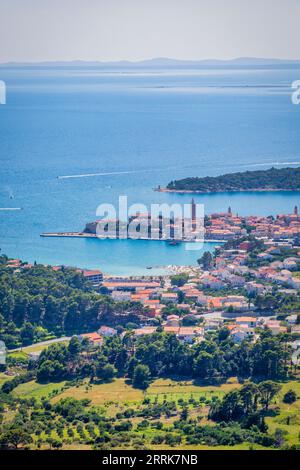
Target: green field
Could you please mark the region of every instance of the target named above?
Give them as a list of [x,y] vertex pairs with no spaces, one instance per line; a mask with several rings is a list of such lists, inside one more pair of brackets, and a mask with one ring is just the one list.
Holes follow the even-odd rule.
[[205,386],[200,386],[194,385],[192,381],[176,381],[168,379],[164,380],[163,379],[155,380],[145,392],[138,390],[127,384],[125,379],[117,379],[110,383],[89,385],[87,381],[76,387],[71,387],[61,393],[54,398],[55,401],[67,397],[75,397],[78,399],[88,398],[94,406],[101,405],[106,403],[123,404],[137,404],[146,397],[151,399],[151,401],[157,400],[159,403],[164,400],[173,401],[178,401],[179,399],[188,400],[192,395],[196,400],[201,397],[210,398],[213,396],[220,396],[238,386],[237,382],[225,384],[219,387]]
[[[282,390],[277,401],[274,406],[279,407],[279,412],[277,416],[271,417],[266,418],[266,423],[268,424],[270,432],[274,432],[276,429],[280,429],[287,433],[286,437],[290,445],[300,443],[300,381],[292,381],[287,383],[282,386]],[[282,399],[284,395],[288,390],[293,390],[296,392],[298,399],[296,402],[290,405],[283,403]]]
[[188,399],[191,395],[197,399],[201,397],[210,398],[213,396],[221,396],[233,389],[240,387],[236,379],[232,379],[226,383],[219,386],[209,386],[195,385],[193,381],[176,381],[168,379],[160,379],[153,382],[147,390],[146,395],[151,398],[158,398],[159,401],[164,399],[165,395],[169,399],[177,401],[179,399]]
[[[210,386],[196,385],[191,381],[177,381],[169,379],[160,379],[153,382],[145,392],[135,389],[122,378],[118,378],[110,383],[91,384],[86,380],[77,385],[69,384],[65,381],[57,383],[39,384],[34,381],[19,385],[12,393],[16,396],[26,398],[34,397],[38,399],[42,397],[49,397],[54,404],[61,398],[72,397],[78,399],[89,399],[92,406],[103,410],[107,416],[112,417],[128,408],[140,409],[145,398],[149,398],[151,403],[161,403],[162,401],[177,402],[184,399],[186,403],[191,397],[198,401],[202,399],[209,400],[214,396],[220,397],[229,391],[240,386],[235,378],[220,386]],[[274,433],[276,429],[284,430],[287,443],[291,445],[300,443],[300,381],[292,381],[282,384],[282,390],[272,406],[269,414],[266,418],[270,433]],[[207,414],[208,408],[205,404],[201,406],[190,406],[190,416],[194,418],[199,417],[204,425],[207,421]],[[283,395],[291,389],[297,393],[298,400],[291,405],[283,404]],[[166,449],[166,446],[157,446],[149,444],[156,430],[147,429],[144,433],[149,443],[148,449]],[[231,450],[246,449],[262,449],[262,447],[246,443],[230,448]],[[211,449],[204,445],[193,447],[182,444],[177,449],[204,450]],[[69,448],[83,448],[75,429],[75,442]],[[170,418],[161,417],[161,421],[167,425],[178,419],[178,415]],[[134,417],[132,421],[135,427],[143,419]],[[223,450],[229,447],[213,447],[214,450]],[[2,374],[0,381],[4,379]]]
[[3,384],[3,383],[7,381],[8,380],[12,379],[13,377],[7,375],[3,373],[0,373],[0,388]]
[[57,383],[40,384],[35,381],[29,381],[31,382],[24,383],[19,385],[14,389],[13,394],[18,397],[27,398],[31,398],[33,397],[38,399],[40,398],[49,396],[49,394],[53,394],[53,392],[57,390],[59,394],[65,384],[65,381]]
[[138,403],[146,397],[159,402],[165,400],[177,401],[180,399],[189,399],[192,395],[196,400],[201,397],[210,398],[213,396],[221,396],[225,393],[240,386],[235,380],[220,386],[197,386],[191,381],[176,381],[168,379],[158,379],[152,383],[146,392],[133,388],[131,385],[127,384],[125,379],[121,378],[115,380],[110,383],[94,384],[90,385],[88,381],[84,381],[81,385],[73,386],[63,389],[67,382],[44,384],[40,384],[34,381],[19,385],[14,391],[17,396],[30,397],[34,397],[39,398],[51,394],[55,390],[59,391],[53,400],[56,401],[61,398],[72,397],[79,399],[89,399],[94,406],[101,405],[107,403],[121,404],[132,403]]
[[10,352],[8,353],[8,357],[12,358],[16,360],[23,360],[28,358],[28,355],[23,351],[13,351],[15,352]]

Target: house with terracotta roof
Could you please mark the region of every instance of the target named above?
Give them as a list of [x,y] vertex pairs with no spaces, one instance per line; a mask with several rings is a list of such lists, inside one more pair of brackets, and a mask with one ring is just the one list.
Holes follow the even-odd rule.
[[247,301],[243,300],[244,301],[226,301],[226,298],[225,301],[222,302],[224,308],[227,309],[229,308],[234,310],[236,312],[246,312],[249,310],[249,306]]
[[144,336],[149,335],[155,333],[156,329],[155,327],[143,327],[145,328],[141,328],[134,330],[135,337],[136,336]]
[[290,280],[289,285],[294,289],[300,289],[300,278],[292,277]]
[[144,299],[143,301],[143,305],[145,306],[157,308],[163,308],[164,306],[160,304],[160,300],[158,299]]
[[31,269],[35,266],[34,265],[30,263],[25,263],[27,264],[24,264],[20,267],[23,269]]
[[103,275],[101,271],[97,270],[81,270],[82,273],[85,279],[86,279],[94,284],[99,284],[101,283],[103,279]]
[[285,268],[289,270],[296,270],[298,265],[300,261],[296,258],[286,258],[283,262],[284,269]]
[[166,292],[161,294],[161,301],[163,302],[167,302],[178,303],[178,295],[176,293]]
[[240,326],[244,325],[250,327],[255,328],[257,325],[257,318],[253,317],[249,317],[245,316],[246,317],[237,317],[236,320],[236,324]]
[[79,338],[81,341],[85,339],[89,340],[94,346],[99,346],[103,344],[103,337],[101,336],[96,332],[92,333],[83,334],[79,335]]
[[233,275],[228,276],[227,279],[226,279],[229,284],[234,287],[242,287],[245,285],[245,281],[244,277],[232,274]]
[[273,335],[277,335],[281,333],[283,333],[287,331],[287,329],[286,327],[282,327],[280,321],[274,320],[269,320],[265,323],[265,327],[271,330],[271,331]]
[[167,333],[171,334],[175,334],[177,335],[179,331],[179,326],[165,326],[164,328],[164,332]]
[[212,297],[207,297],[207,306],[212,310],[219,310],[223,308],[223,298],[221,297],[214,297],[210,296]]
[[146,294],[141,293],[143,292],[138,292],[140,293],[133,294],[132,293],[130,297],[132,302],[139,302],[144,303],[145,301],[149,301],[149,296],[146,292]]
[[183,304],[178,304],[177,307],[178,309],[183,310],[187,312],[189,312],[191,308],[191,305],[186,303],[181,303]]
[[15,268],[20,267],[22,263],[20,259],[11,259],[6,262],[6,266],[8,267]]
[[180,327],[177,336],[180,341],[183,341],[187,343],[193,343],[193,342],[196,338],[200,338],[199,339],[204,337],[204,329],[199,327]]
[[234,341],[234,342],[238,344],[242,342],[246,339],[253,339],[254,337],[254,329],[250,328],[246,325],[241,325],[239,326],[234,327],[236,328],[231,329],[231,336]]
[[210,275],[206,275],[208,276],[203,276],[200,280],[201,284],[206,288],[215,289],[213,290],[218,290],[222,289],[226,287],[226,284],[221,280]]
[[300,334],[300,325],[295,324],[297,325],[292,326],[291,332],[294,334]]
[[185,293],[185,298],[188,300],[192,300],[190,301],[196,302],[198,301],[198,297],[201,296],[202,292],[197,289],[191,289]]
[[180,322],[180,320],[179,316],[175,315],[169,315],[167,318],[166,324],[167,326],[178,327]]

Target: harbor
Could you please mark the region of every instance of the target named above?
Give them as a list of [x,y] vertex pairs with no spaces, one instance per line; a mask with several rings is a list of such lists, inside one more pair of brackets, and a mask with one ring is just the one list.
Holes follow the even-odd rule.
[[[79,238],[94,239],[105,240],[109,239],[110,240],[126,240],[126,238],[114,237],[110,236],[103,236],[91,233],[81,232],[55,232],[51,233],[41,233],[40,236],[46,238]],[[141,237],[143,236],[136,238],[129,238],[127,239],[135,240],[152,241],[156,241],[169,242],[169,244],[175,246],[181,243],[226,243],[226,240],[202,239],[197,239],[193,240],[185,239],[175,242],[173,238],[157,238]]]

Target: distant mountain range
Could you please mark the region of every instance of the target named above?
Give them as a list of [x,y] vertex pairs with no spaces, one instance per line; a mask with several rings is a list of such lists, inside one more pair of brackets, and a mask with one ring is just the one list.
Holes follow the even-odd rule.
[[292,60],[256,58],[249,58],[245,57],[228,60],[206,59],[207,60],[180,60],[168,58],[156,58],[139,61],[110,61],[106,62],[102,61],[84,61],[80,60],[70,61],[56,61],[34,62],[9,62],[0,64],[0,66],[18,66],[22,67],[27,66],[38,67],[42,66],[61,67],[137,67],[167,67],[200,66],[258,66],[281,65],[300,65],[300,60]]

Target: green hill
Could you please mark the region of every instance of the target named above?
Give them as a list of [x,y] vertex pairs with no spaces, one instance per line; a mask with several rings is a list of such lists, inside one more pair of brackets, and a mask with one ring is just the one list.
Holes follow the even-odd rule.
[[300,167],[296,168],[288,168],[278,169],[272,168],[267,170],[251,171],[227,174],[215,177],[192,177],[176,181],[170,182],[166,189],[170,191],[181,191],[207,193],[216,192],[228,192],[251,191],[276,191],[281,190],[300,191]]

